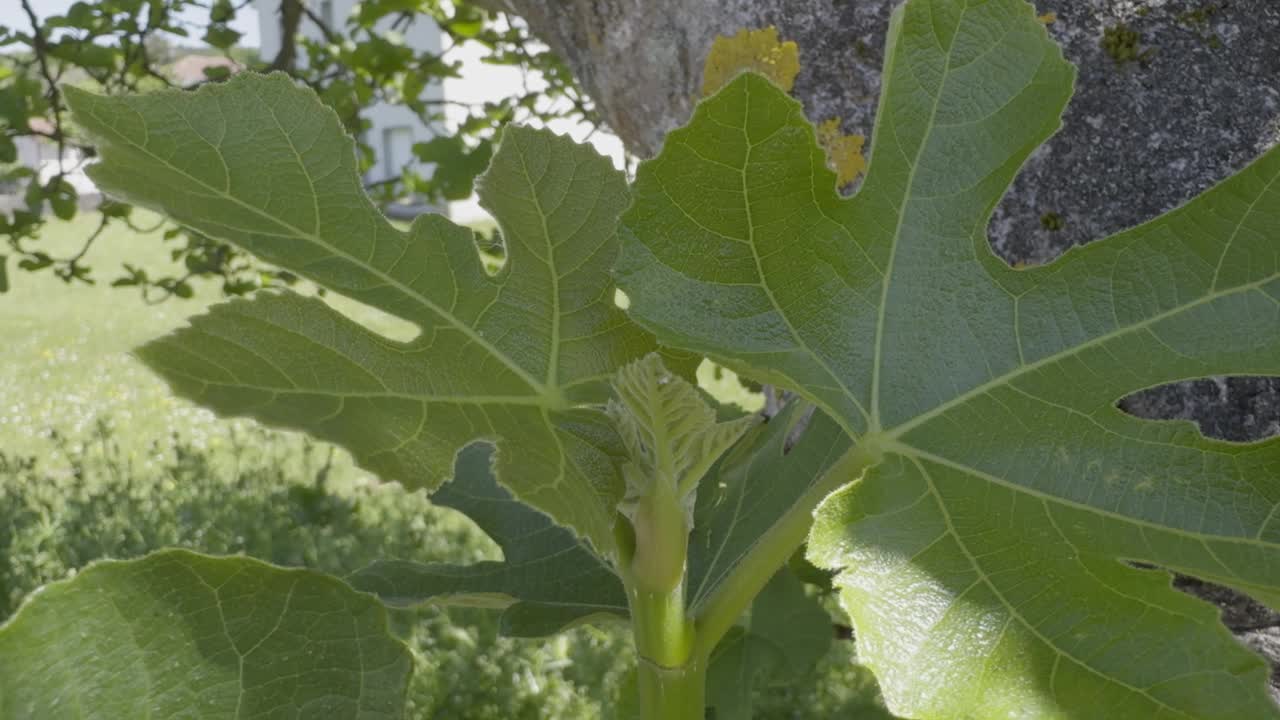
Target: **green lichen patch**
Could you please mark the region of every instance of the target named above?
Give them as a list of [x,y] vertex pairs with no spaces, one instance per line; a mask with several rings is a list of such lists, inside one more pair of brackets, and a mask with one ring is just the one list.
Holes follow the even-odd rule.
[[1155,48],[1143,48],[1141,34],[1122,23],[1104,29],[1100,44],[1103,50],[1119,65],[1124,65],[1131,62],[1147,62],[1155,55]]
[[1060,214],[1051,211],[1043,214],[1040,219],[1042,227],[1049,231],[1054,232],[1061,230],[1065,225],[1065,220]]
[[1182,13],[1176,16],[1177,23],[1193,31],[1212,49],[1219,49],[1222,45],[1222,39],[1213,29],[1212,20],[1222,8],[1221,3],[1210,3]]

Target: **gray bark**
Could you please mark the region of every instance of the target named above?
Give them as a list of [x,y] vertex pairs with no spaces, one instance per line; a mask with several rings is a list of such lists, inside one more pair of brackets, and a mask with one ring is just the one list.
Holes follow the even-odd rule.
[[[994,215],[989,229],[994,251],[1010,262],[1047,263],[1072,246],[1101,238],[1172,209],[1245,165],[1280,140],[1280,2],[1273,0],[1036,0],[1037,10],[1058,15],[1048,29],[1079,69],[1077,92],[1065,114],[1063,129],[1033,156]],[[846,132],[871,135],[887,19],[894,0],[488,0],[525,18],[533,30],[566,60],[611,127],[633,153],[643,157],[656,153],[666,132],[686,121],[699,94],[702,63],[715,35],[771,25],[800,46],[802,69],[794,90],[812,121],[840,117]],[[1209,436],[1241,441],[1280,434],[1280,378],[1208,378],[1144,391],[1121,401],[1122,408],[1141,417],[1194,419]],[[1218,602],[1241,637],[1273,659],[1280,657],[1280,634],[1274,627],[1277,616],[1239,596],[1184,579],[1179,586]],[[1137,58],[1121,62],[1103,47],[1104,33],[1117,27],[1135,34]]]

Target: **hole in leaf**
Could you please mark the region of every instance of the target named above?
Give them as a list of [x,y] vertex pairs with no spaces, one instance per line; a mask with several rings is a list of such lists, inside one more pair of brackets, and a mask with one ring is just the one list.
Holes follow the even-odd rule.
[[696,372],[698,385],[716,400],[723,404],[732,404],[752,413],[759,412],[764,406],[764,397],[762,393],[752,390],[732,371],[704,358]]
[[1171,579],[1172,587],[1184,593],[1216,607],[1220,614],[1219,619],[1227,629],[1237,636],[1262,632],[1265,638],[1258,640],[1246,637],[1241,638],[1250,647],[1264,656],[1272,666],[1273,685],[1280,681],[1280,643],[1276,642],[1280,628],[1280,614],[1246,594],[1237,590],[1192,576],[1181,574],[1163,567],[1145,562],[1129,560],[1123,563],[1137,570],[1164,574]]
[[[1247,595],[1232,588],[1191,576],[1181,574],[1144,562],[1129,561],[1125,564],[1140,570],[1165,572],[1172,577],[1172,586],[1176,589],[1219,608],[1221,622],[1234,634],[1280,629],[1280,613]],[[1270,660],[1275,668],[1273,676],[1280,678],[1280,646],[1272,642],[1265,647],[1255,648]]]
[[410,342],[420,334],[419,326],[373,307],[333,292],[322,296],[323,301],[335,310],[349,319],[391,340],[401,342]]
[[1222,622],[1234,633],[1239,633],[1280,627],[1280,614],[1244,594],[1229,588],[1189,576],[1175,575],[1173,585],[1179,590],[1217,606],[1222,612]]
[[1195,422],[1207,437],[1236,442],[1253,442],[1280,434],[1280,377],[1210,377],[1178,382],[1147,389],[1127,396],[1116,404],[1119,409],[1136,417],[1154,420],[1182,419]]

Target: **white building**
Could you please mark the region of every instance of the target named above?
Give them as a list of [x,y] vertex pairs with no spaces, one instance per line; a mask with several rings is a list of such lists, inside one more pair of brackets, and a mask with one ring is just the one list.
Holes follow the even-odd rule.
[[[418,173],[429,176],[431,168],[415,160],[412,151],[413,144],[431,139],[435,132],[407,107],[379,102],[365,110],[364,117],[370,123],[362,142],[373,148],[377,155],[377,163],[368,173],[366,181],[371,183],[398,178],[405,165],[412,164]],[[267,62],[278,54],[281,41],[280,0],[255,0],[260,26],[260,57]],[[440,53],[442,49],[440,29],[428,16],[416,15],[410,24],[398,30],[406,45],[416,52]],[[337,34],[345,36],[346,22],[358,0],[308,0],[312,12]],[[324,34],[316,23],[304,15],[300,22],[298,34],[323,42]],[[439,99],[443,97],[442,87],[436,82],[424,89],[424,98]],[[390,32],[394,17],[382,18],[376,28],[382,32]],[[305,54],[299,54],[299,62],[305,62]],[[429,209],[416,206],[415,212]]]
[[[96,206],[100,199],[100,193],[85,173],[82,153],[74,147],[65,148],[60,158],[57,143],[48,137],[56,131],[53,123],[43,118],[33,117],[28,120],[29,128],[39,134],[25,135],[13,138],[16,154],[14,166],[21,166],[34,170],[40,183],[45,184],[58,175],[75,188],[82,208]],[[22,196],[29,179],[7,180],[0,178],[0,213],[26,205]]]

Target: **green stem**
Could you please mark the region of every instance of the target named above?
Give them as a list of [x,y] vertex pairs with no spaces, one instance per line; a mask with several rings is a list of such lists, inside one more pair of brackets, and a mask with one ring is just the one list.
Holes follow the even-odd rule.
[[862,475],[865,470],[881,461],[882,453],[877,438],[865,436],[836,461],[822,478],[793,504],[791,508],[761,536],[752,549],[705,603],[698,615],[696,631],[696,656],[703,661],[709,658],[717,643],[732,626],[769,580],[804,542],[813,523],[813,512],[827,495]]
[[664,592],[650,592],[638,589],[633,584],[629,589],[633,629],[638,655],[638,688],[641,719],[646,720],[703,720],[705,713],[706,660],[694,654],[693,626],[686,616],[684,606],[684,586],[681,582],[674,589]]
[[705,720],[705,695],[706,673],[705,663],[700,659],[679,668],[661,668],[642,659],[639,666],[638,689],[642,720]]

